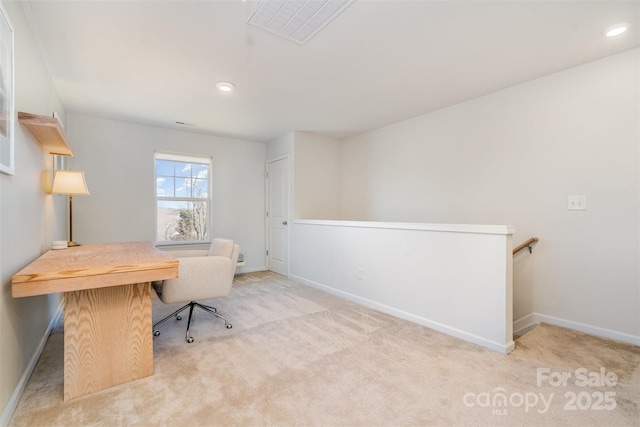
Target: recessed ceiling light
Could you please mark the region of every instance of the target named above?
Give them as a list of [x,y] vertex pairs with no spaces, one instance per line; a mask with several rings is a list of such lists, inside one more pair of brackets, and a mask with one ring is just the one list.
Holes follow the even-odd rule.
[[234,90],[235,86],[232,82],[221,81],[216,83],[216,85],[217,89],[221,91],[226,93],[231,92]]
[[604,35],[607,37],[614,37],[620,35],[626,31],[627,31],[630,25],[630,24],[626,23],[622,23],[613,26],[604,31]]

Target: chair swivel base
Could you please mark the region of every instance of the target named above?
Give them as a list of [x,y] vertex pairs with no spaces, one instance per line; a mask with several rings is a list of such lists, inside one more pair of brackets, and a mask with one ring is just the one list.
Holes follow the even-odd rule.
[[207,305],[201,304],[195,301],[191,301],[191,302],[183,306],[168,316],[157,322],[153,326],[153,336],[159,336],[160,332],[156,327],[173,317],[180,321],[182,318],[179,314],[188,308],[189,308],[189,314],[185,336],[185,340],[189,343],[193,343],[194,338],[190,336],[189,331],[193,316],[194,308],[197,307],[223,320],[227,329],[231,329],[232,326],[227,319],[218,313],[216,308]]

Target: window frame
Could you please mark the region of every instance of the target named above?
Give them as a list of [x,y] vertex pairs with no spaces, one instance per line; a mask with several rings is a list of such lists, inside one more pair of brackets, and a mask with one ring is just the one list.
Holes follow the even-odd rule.
[[[154,151],[153,161],[154,179],[154,190],[153,188],[155,217],[154,239],[157,246],[197,245],[203,244],[210,244],[212,240],[211,234],[212,226],[212,208],[213,204],[212,189],[212,181],[213,159],[211,155],[194,154],[180,153],[164,151]],[[206,225],[207,229],[206,238],[202,240],[158,240],[158,225],[159,221],[158,214],[158,206],[160,201],[191,202],[205,200],[207,203],[207,212]],[[207,176],[207,198],[181,197],[172,197],[158,196],[158,178],[157,161],[160,160],[206,165],[208,169]]]

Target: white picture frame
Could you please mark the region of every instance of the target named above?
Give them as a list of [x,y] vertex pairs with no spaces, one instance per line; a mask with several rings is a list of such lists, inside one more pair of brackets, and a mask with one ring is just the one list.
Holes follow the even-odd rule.
[[0,2],[0,172],[6,174],[11,175],[15,175],[15,116],[14,67],[14,30],[4,6]]

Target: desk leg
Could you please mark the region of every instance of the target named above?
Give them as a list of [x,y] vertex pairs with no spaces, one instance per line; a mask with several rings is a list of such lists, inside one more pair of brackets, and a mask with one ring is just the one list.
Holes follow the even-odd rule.
[[64,399],[66,400],[152,375],[153,371],[153,353],[150,285],[149,282],[69,292],[64,293]]

